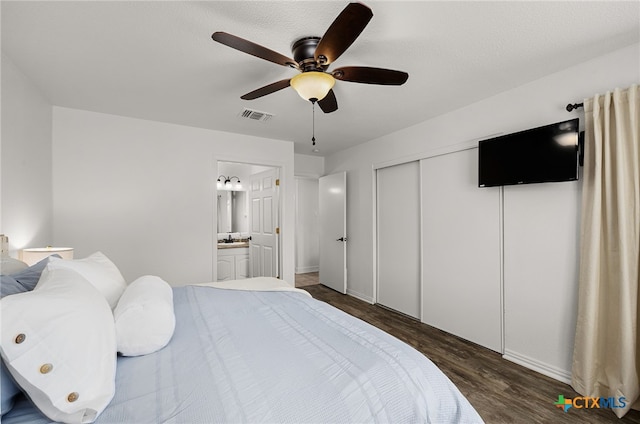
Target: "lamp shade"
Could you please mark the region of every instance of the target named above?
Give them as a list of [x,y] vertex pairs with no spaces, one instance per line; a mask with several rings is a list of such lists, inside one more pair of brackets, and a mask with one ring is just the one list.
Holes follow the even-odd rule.
[[73,259],[73,253],[74,249],[67,247],[47,247],[43,248],[25,248],[20,251],[20,259],[28,265],[30,266],[49,256],[55,254],[59,255],[63,259]]
[[335,84],[335,80],[333,76],[323,72],[310,71],[301,73],[295,76],[290,80],[290,84],[303,99],[314,101],[322,100],[332,88]]

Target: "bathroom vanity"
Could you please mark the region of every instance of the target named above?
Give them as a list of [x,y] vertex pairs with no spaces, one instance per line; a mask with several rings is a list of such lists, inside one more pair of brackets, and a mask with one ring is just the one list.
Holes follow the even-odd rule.
[[222,281],[240,279],[244,279],[249,277],[249,242],[234,242],[232,243],[218,243],[217,258],[217,281]]

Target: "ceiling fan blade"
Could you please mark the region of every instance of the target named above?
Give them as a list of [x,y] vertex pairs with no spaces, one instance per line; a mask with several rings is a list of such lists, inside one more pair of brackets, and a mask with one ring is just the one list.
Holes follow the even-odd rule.
[[332,74],[336,79],[344,81],[370,84],[387,85],[402,85],[408,80],[408,73],[400,71],[380,68],[364,67],[354,66],[352,67],[345,67],[339,68],[333,71]]
[[318,101],[318,104],[324,113],[330,113],[335,111],[338,109],[337,100],[335,94],[331,88],[328,93],[323,99]]
[[273,83],[257,89],[246,94],[240,97],[245,100],[252,100],[275,92],[290,86],[290,79],[287,79],[279,81]]
[[297,64],[294,60],[269,49],[252,42],[225,32],[216,32],[211,35],[213,40],[225,45],[243,52],[263,59],[283,66],[291,67],[297,69],[299,68]]
[[314,55],[317,62],[322,65],[328,65],[337,59],[355,40],[367,25],[373,15],[371,9],[360,3],[350,3],[338,16],[329,27],[321,39],[316,48]]

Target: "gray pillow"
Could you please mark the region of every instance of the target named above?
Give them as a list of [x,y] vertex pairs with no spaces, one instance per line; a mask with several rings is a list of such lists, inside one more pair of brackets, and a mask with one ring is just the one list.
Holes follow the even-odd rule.
[[0,275],[7,275],[15,273],[24,269],[29,266],[24,262],[5,255],[0,255]]
[[[5,296],[33,290],[37,284],[44,269],[49,261],[49,257],[48,257],[29,267],[10,275],[4,275],[0,276],[0,298]],[[52,255],[59,258],[59,255]]]

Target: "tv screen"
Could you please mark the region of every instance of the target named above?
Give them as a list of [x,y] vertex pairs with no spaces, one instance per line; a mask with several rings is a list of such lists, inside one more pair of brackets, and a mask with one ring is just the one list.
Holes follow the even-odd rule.
[[481,141],[479,143],[479,187],[483,187],[548,182],[573,181],[578,179],[578,118]]

